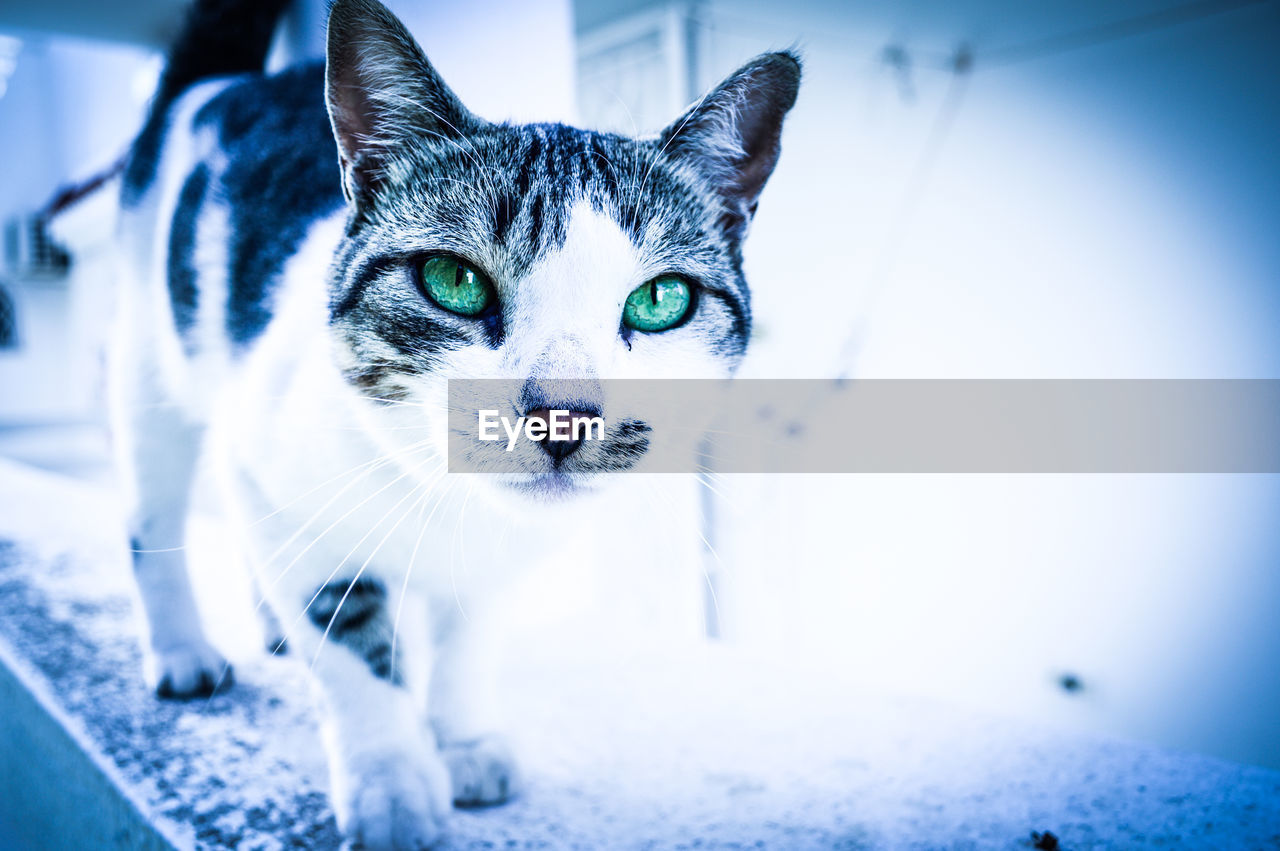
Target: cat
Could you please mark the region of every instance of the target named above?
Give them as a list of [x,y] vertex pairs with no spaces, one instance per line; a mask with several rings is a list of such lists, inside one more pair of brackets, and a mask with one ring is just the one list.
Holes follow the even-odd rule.
[[[120,223],[123,301],[112,358],[113,427],[129,499],[134,571],[147,622],[146,676],[161,697],[205,696],[230,684],[231,668],[205,637],[186,569],[184,530],[194,472],[206,442],[225,472],[261,594],[272,647],[287,647],[309,665],[323,713],[334,809],[340,828],[356,848],[422,848],[443,836],[451,806],[497,804],[517,793],[518,771],[494,719],[490,647],[500,631],[485,601],[573,520],[564,501],[601,484],[602,472],[626,468],[658,434],[634,411],[613,437],[588,446],[544,441],[524,457],[522,472],[492,477],[449,474],[445,459],[447,379],[500,377],[522,381],[517,398],[489,399],[484,406],[517,417],[556,408],[617,423],[598,382],[615,377],[728,377],[746,352],[752,317],[740,250],[762,189],[777,163],[783,119],[796,100],[801,65],[791,52],[763,54],[743,66],[655,137],[633,138],[551,124],[492,124],[470,113],[441,80],[403,24],[377,0],[336,0],[329,12],[326,60],[265,75],[262,67],[282,0],[197,0],[171,53],[123,174]],[[474,490],[477,500],[515,501],[517,516],[557,516],[521,525],[519,543],[483,529],[498,509],[464,509]],[[450,565],[460,526],[473,570],[459,576]],[[576,380],[574,398],[556,398],[559,377]]]

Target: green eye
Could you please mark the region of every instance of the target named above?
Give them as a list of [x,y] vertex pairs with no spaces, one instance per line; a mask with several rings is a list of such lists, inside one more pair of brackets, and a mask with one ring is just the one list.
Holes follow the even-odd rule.
[[442,255],[425,260],[421,269],[421,278],[423,289],[434,302],[446,310],[467,317],[475,317],[482,313],[492,304],[496,297],[493,286],[487,277],[474,267],[455,257]]
[[668,275],[655,278],[632,291],[624,303],[623,322],[627,327],[644,332],[657,332],[669,329],[680,323],[688,313],[693,299],[689,285],[677,277]]

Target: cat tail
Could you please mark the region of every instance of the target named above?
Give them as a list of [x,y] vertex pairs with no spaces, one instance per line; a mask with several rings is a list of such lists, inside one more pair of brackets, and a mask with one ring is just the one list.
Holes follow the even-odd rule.
[[123,198],[126,207],[138,200],[152,182],[170,108],[187,89],[207,78],[262,71],[270,47],[276,24],[289,0],[193,0],[178,36],[172,44],[144,125],[126,157]]
[[276,24],[288,0],[196,0],[189,9],[184,25],[171,47],[152,107],[152,111],[163,110],[187,88],[203,79],[230,74],[262,71]]

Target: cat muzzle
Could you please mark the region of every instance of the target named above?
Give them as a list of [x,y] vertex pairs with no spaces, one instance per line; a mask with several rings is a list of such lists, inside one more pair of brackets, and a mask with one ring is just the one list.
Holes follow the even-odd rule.
[[542,407],[526,411],[525,416],[528,420],[539,421],[546,425],[538,429],[542,436],[534,438],[543,450],[550,456],[553,466],[559,468],[565,460],[582,446],[588,427],[600,418],[599,412],[590,412]]

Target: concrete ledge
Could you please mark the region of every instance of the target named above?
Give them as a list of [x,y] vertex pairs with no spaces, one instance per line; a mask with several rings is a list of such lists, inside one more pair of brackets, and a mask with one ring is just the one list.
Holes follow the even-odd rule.
[[173,851],[175,846],[162,823],[153,822],[127,792],[127,786],[114,768],[103,761],[95,748],[59,708],[37,676],[19,673],[24,666],[8,647],[0,643],[0,802],[0,833],[9,848],[51,848],[142,849],[149,851]]
[[[231,694],[183,704],[157,701],[142,684],[127,596],[71,600],[42,597],[38,584],[18,575],[26,563],[38,565],[60,580],[73,581],[68,564],[28,562],[30,555],[8,542],[0,545],[0,596],[6,612],[0,634],[0,729],[0,834],[4,848],[215,848],[338,847],[338,836],[323,790],[290,751],[316,732],[307,701],[270,692],[254,684],[264,671],[251,672]],[[280,692],[306,693],[299,673],[280,661]],[[315,752],[314,737],[305,750]]]
[[[449,848],[842,849],[1031,848],[1033,832],[1052,831],[1066,849],[1179,847],[1259,849],[1280,847],[1280,772],[1132,743],[1084,737],[923,701],[858,693],[853,672],[804,670],[796,659],[772,663],[723,647],[654,647],[628,654],[596,641],[564,644],[526,642],[510,667],[507,699],[529,787],[524,797],[501,809],[456,813]],[[128,573],[110,493],[0,462],[0,848],[29,848],[335,848],[341,843],[326,799],[323,760],[301,664],[258,656],[238,661],[236,688],[222,696],[183,704],[156,701],[141,683]]]
[[241,682],[229,694],[183,703],[156,700],[142,682],[130,574],[119,544],[115,505],[100,492],[68,480],[0,462],[0,515],[26,521],[27,530],[4,529],[0,536],[0,743],[0,832],[0,848],[335,848],[340,840],[327,802],[320,754],[303,672],[285,660],[257,659],[243,668]]

